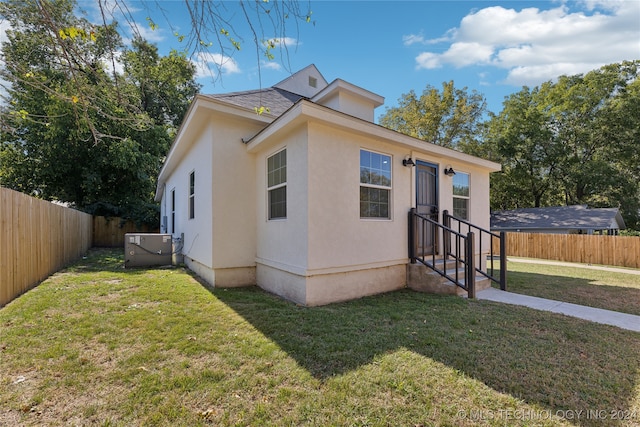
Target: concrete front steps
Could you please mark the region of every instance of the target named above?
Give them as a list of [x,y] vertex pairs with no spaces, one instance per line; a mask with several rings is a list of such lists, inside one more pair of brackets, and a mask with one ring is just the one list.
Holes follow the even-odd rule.
[[[410,289],[420,292],[437,294],[456,295],[466,297],[467,291],[456,285],[451,281],[430,268],[420,263],[413,264],[409,263],[407,266],[407,285]],[[475,283],[475,289],[476,293],[480,291],[491,287],[491,280],[476,272]],[[455,279],[456,262],[452,260],[447,260],[447,274]],[[464,268],[458,267],[458,276],[463,284],[465,283],[464,272]],[[436,268],[442,270],[444,265],[444,260],[436,258]],[[426,261],[431,265],[431,260]]]

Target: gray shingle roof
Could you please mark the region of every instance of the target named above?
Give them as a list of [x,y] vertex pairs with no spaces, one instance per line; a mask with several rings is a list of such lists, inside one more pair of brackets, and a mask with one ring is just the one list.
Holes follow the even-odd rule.
[[221,94],[205,95],[206,96],[238,106],[252,110],[257,107],[258,108],[262,106],[269,109],[269,115],[278,116],[282,114],[303,97],[303,96],[286,91],[278,88],[273,87],[264,89]]
[[624,222],[617,208],[594,208],[590,209],[584,205],[536,208],[527,208],[504,211],[498,211],[491,213],[491,230],[514,230],[519,229],[525,231],[529,229],[572,229],[595,230],[605,230],[613,228],[615,223],[621,229],[625,228]]

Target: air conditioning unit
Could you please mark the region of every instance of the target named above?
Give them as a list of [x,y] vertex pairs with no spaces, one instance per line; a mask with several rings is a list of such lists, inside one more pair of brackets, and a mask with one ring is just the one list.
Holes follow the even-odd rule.
[[170,265],[172,264],[172,234],[127,233],[125,236],[125,268]]

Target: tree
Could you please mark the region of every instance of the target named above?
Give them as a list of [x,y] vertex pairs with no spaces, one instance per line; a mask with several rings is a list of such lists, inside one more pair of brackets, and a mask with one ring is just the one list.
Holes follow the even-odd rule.
[[[9,23],[8,42],[3,45],[0,74],[0,97],[5,102],[0,105],[0,184],[49,200],[60,200],[94,213],[120,215],[157,222],[157,208],[152,202],[156,176],[171,139],[188,106],[188,101],[199,89],[193,80],[195,72],[191,58],[216,50],[222,57],[230,57],[240,49],[253,44],[258,58],[274,59],[277,50],[286,63],[288,49],[285,37],[294,23],[311,22],[311,11],[297,0],[242,0],[238,1],[240,16],[225,3],[206,0],[183,0],[193,25],[185,34],[174,33],[183,48],[161,58],[155,47],[145,42],[127,0],[96,0],[102,22],[88,22],[74,0],[5,0],[0,3],[0,19]],[[119,32],[123,30],[114,19],[117,14],[136,34],[130,46],[125,47]],[[148,0],[141,2],[143,8],[164,12],[162,1]],[[250,42],[246,44],[240,33],[244,31],[242,21],[247,25]],[[153,31],[158,25],[150,15],[146,20]],[[172,17],[166,15],[169,27]],[[219,60],[216,64],[221,69],[223,63]]]
[[[138,38],[122,54],[123,72],[110,71],[106,66],[110,59],[110,46],[122,45],[115,25],[97,28],[74,14],[74,3],[69,0],[59,0],[55,2],[24,2],[17,0],[0,4],[2,15],[10,19],[12,29],[7,33],[9,41],[2,46],[5,63],[3,77],[12,83],[8,89],[10,102],[4,106],[5,118],[0,149],[0,184],[49,200],[60,200],[92,213],[121,216],[152,224],[158,221],[157,209],[153,202],[156,178],[174,131],[199,87],[194,81],[195,68],[186,57],[175,52],[165,57],[159,56],[156,47]],[[60,30],[56,33],[51,30],[52,23]]]
[[[95,66],[95,57],[82,55],[83,51],[88,45],[100,46],[99,59],[110,66],[114,78],[123,46],[118,31],[125,31],[115,21],[116,17],[123,20],[125,26],[134,32],[135,38],[142,39],[142,31],[127,0],[96,0],[102,20],[98,23],[76,18],[69,19],[75,10],[82,13],[75,0],[7,0],[0,3],[0,20],[8,21],[15,34],[38,32],[42,46],[32,45],[35,56],[46,50],[48,59],[54,62],[64,73],[70,85],[75,88],[75,100],[83,110],[92,109],[95,105],[88,95],[92,93],[95,81],[87,81],[84,73]],[[195,57],[214,55],[215,61],[206,61],[207,66],[217,67],[217,73],[212,70],[211,75],[220,78],[225,62],[239,50],[253,45],[256,53],[256,63],[260,69],[261,59],[273,60],[276,52],[280,52],[281,62],[288,64],[288,52],[287,35],[292,25],[298,26],[300,22],[311,22],[312,11],[304,3],[294,0],[238,0],[237,8],[229,6],[226,2],[205,0],[183,0],[185,11],[189,14],[192,24],[188,31],[182,33],[171,25],[172,17],[167,15],[162,0],[141,0],[142,8],[165,16],[167,26],[171,28],[180,46],[180,55],[191,60]],[[123,109],[130,113],[129,126],[144,125],[136,115],[135,107],[125,103],[127,96],[117,86],[109,93],[118,98]],[[29,70],[25,68],[22,72],[13,73],[13,79],[6,80],[11,86],[16,78],[28,84],[38,84],[29,79]],[[147,22],[152,31],[158,29],[160,25],[149,15]],[[65,98],[68,94],[49,87],[50,95]],[[108,136],[92,128],[94,141]],[[251,41],[246,43],[241,33],[247,31]],[[0,78],[0,85],[6,90],[10,89]],[[3,114],[1,124],[7,126]],[[23,110],[23,114],[30,114],[29,110]]]
[[524,87],[521,91],[511,95],[505,100],[502,112],[498,115],[492,115],[487,130],[486,139],[491,142],[493,159],[501,162],[504,170],[499,174],[493,174],[491,182],[491,206],[495,209],[508,209],[522,207],[538,207],[551,204],[558,198],[554,184],[556,179],[558,142],[553,131],[548,125],[547,118],[543,108],[537,104],[538,90]]
[[387,108],[385,113],[380,119],[381,125],[405,134],[442,146],[464,150],[466,146],[473,145],[478,134],[483,115],[486,109],[486,102],[483,96],[475,91],[469,93],[466,87],[462,89],[455,89],[453,81],[442,83],[442,92],[428,84],[419,98],[413,90],[398,99],[399,107]]
[[496,159],[503,164],[503,172],[492,179],[492,209],[508,209],[516,207],[585,204],[596,207],[620,207],[628,227],[637,227],[640,205],[640,163],[638,154],[640,118],[640,87],[638,76],[640,61],[626,61],[621,63],[608,65],[583,75],[561,76],[556,83],[547,82],[533,89],[524,88],[506,99],[501,114],[492,116],[487,126],[483,150],[496,154]]

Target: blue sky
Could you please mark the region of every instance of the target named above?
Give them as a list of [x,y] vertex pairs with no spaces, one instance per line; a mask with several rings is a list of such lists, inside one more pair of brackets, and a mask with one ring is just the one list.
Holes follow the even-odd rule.
[[[277,48],[274,62],[257,56],[236,1],[222,3],[242,38],[242,49],[231,57],[223,56],[215,43],[208,54],[193,57],[202,66],[223,63],[221,74],[214,66],[209,73],[202,71],[199,81],[203,86],[202,93],[219,93],[268,87],[287,77],[291,73],[314,63],[329,82],[339,78],[384,96],[386,105],[377,109],[376,118],[385,112],[385,106],[394,106],[402,95],[413,89],[419,94],[428,85],[440,87],[443,81],[453,80],[456,87],[479,91],[487,98],[489,111],[500,112],[504,96],[520,90],[523,85],[534,86],[563,74],[584,73],[609,63],[640,58],[640,0],[520,1],[322,1],[300,2],[301,11],[312,10],[311,23],[302,22],[287,32],[288,58],[282,60]],[[133,0],[117,0],[126,2],[141,32],[164,52],[184,48],[174,34],[186,33],[191,24],[183,1],[147,1],[146,6]],[[151,17],[158,26],[153,32],[149,27],[146,17]],[[90,9],[92,2],[80,1],[81,6]]]
[[[521,89],[523,85],[534,86],[563,74],[584,73],[603,65],[628,59],[640,59],[640,1],[584,1],[574,2],[540,1],[311,1],[308,6],[312,12],[312,23],[302,23],[290,32],[288,64],[282,65],[276,51],[276,61],[261,66],[262,86],[270,86],[311,63],[315,64],[328,81],[340,78],[384,96],[386,105],[378,108],[376,118],[385,112],[385,106],[395,106],[399,97],[413,89],[419,94],[428,84],[438,87],[445,81],[453,80],[456,87],[474,89],[484,94],[490,111],[499,112],[505,96]],[[247,37],[243,49],[234,57],[216,82],[209,76],[199,80],[204,84],[203,92],[214,93],[260,88],[256,55]],[[235,2],[227,2],[228,10],[236,9]],[[176,42],[174,37],[168,37],[160,43]]]

